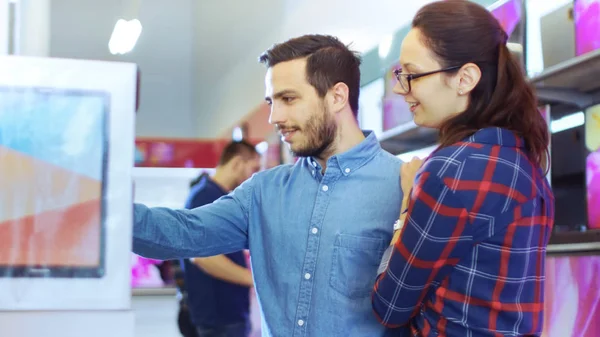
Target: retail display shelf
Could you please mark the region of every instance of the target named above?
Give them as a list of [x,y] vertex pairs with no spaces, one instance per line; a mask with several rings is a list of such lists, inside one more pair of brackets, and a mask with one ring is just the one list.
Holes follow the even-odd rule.
[[573,110],[581,110],[600,102],[600,49],[595,51],[573,58],[548,68],[541,73],[535,76],[530,79],[531,83],[535,85],[538,99],[541,104],[549,104],[554,106],[563,107],[555,110],[559,111],[568,109]]

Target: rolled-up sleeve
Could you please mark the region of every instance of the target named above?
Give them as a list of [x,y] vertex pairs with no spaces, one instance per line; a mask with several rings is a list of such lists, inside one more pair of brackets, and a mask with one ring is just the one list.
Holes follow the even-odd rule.
[[165,208],[149,208],[140,204],[134,204],[133,248],[133,252],[145,257],[164,260],[182,258],[202,257],[228,253],[245,249],[248,245],[248,234],[249,212],[255,180],[255,176],[229,194],[210,204],[189,210],[185,209],[176,210]]
[[432,284],[438,284],[458,262],[461,256],[472,247],[472,239],[468,213],[459,200],[440,178],[429,172],[423,172],[418,178],[412,193],[407,216],[399,240],[395,243],[385,270],[379,275],[374,288],[372,299],[373,308],[377,317],[383,325],[392,328],[405,325],[418,311]]

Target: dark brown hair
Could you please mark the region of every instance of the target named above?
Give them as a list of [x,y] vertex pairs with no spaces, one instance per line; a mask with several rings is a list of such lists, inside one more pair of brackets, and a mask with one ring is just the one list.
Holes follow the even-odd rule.
[[222,153],[219,161],[219,165],[224,165],[228,163],[232,159],[236,156],[239,155],[245,158],[249,159],[254,156],[258,156],[258,153],[256,149],[253,145],[246,141],[242,140],[243,141],[233,141],[226,145]]
[[338,83],[345,83],[349,89],[349,103],[356,118],[358,113],[360,82],[360,57],[335,37],[326,35],[304,35],[273,46],[259,57],[259,61],[268,67],[272,67],[279,63],[307,57],[306,75],[308,83],[314,87],[321,98],[325,96],[328,90]]
[[451,145],[473,134],[479,129],[487,127],[497,127],[509,129],[524,139],[531,160],[540,167],[547,168],[546,163],[549,140],[548,124],[538,110],[537,101],[533,88],[526,80],[522,67],[506,46],[507,35],[493,15],[482,6],[466,0],[447,0],[428,4],[419,10],[412,23],[413,28],[419,29],[423,36],[425,45],[434,53],[443,67],[463,65],[469,63],[477,64],[481,71],[481,79],[470,94],[470,101],[466,111],[444,122],[440,129],[440,142],[442,147]]

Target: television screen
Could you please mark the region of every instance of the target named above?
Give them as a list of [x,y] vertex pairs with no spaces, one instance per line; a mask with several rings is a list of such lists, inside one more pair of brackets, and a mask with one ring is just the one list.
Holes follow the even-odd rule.
[[575,23],[575,37],[576,55],[578,56],[595,50],[600,49],[600,0],[575,0],[573,16]]
[[0,186],[0,276],[9,277],[102,277],[104,273],[104,253],[105,191],[107,163],[107,117],[110,95],[100,92],[74,91],[36,88],[0,88]]
[[544,305],[543,336],[554,337],[597,337],[600,330],[600,288],[597,281],[600,276],[600,256],[595,255],[587,256],[572,256],[550,257],[546,259],[545,273],[546,277]]
[[588,226],[592,229],[600,229],[600,104],[586,109],[585,115],[586,149],[591,152],[587,157],[586,170],[587,204],[588,206]]
[[589,153],[585,144],[584,114],[580,112],[551,120],[551,145],[550,149],[551,165],[550,175],[552,188],[554,193],[556,206],[554,232],[577,232],[586,231],[588,222],[586,200],[586,159]]
[[526,28],[525,21],[525,8],[523,0],[508,0],[499,2],[491,10],[491,12],[497,20],[498,20],[508,36],[508,46],[511,51],[520,61],[525,70],[525,62],[524,47],[526,42],[525,39],[525,32]]
[[591,229],[600,229],[600,150],[599,150],[590,154],[587,159],[586,171],[588,216],[588,227]]

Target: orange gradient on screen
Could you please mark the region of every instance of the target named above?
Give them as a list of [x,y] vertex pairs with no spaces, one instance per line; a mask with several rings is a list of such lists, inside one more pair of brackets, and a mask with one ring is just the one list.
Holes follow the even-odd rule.
[[0,222],[0,266],[90,267],[98,266],[100,262],[102,189],[101,181],[68,170],[14,150],[0,146]]

